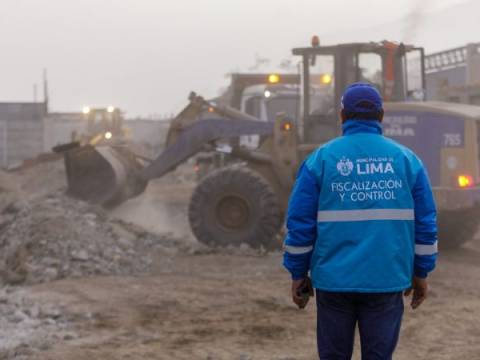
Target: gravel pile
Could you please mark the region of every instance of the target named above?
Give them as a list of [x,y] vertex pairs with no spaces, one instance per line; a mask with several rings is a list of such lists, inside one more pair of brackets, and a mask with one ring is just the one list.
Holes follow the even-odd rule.
[[53,305],[40,305],[31,300],[26,289],[18,290],[14,288],[4,288],[0,290],[0,359],[13,359],[20,360],[26,358],[37,350],[44,350],[60,340],[71,340],[78,337],[70,328],[69,321],[62,313],[61,309]]
[[148,270],[152,263],[152,255],[154,249],[175,249],[179,240],[172,238],[171,234],[153,234],[138,226],[119,220],[112,219],[100,208],[65,196],[64,176],[61,162],[39,165],[24,172],[11,174],[0,174],[0,285],[34,284],[69,277],[118,274],[127,275],[137,274]]

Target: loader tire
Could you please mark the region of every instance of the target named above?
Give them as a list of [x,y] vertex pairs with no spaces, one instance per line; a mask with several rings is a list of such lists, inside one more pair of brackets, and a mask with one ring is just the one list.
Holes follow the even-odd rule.
[[480,207],[478,204],[474,207],[466,209],[445,211],[441,211],[438,216],[438,234],[440,250],[446,250],[458,248],[467,242],[473,240],[478,230],[479,230]]
[[238,246],[244,242],[255,248],[263,247],[269,250],[280,247],[276,236],[281,228],[282,216],[276,195],[267,181],[259,174],[245,167],[232,166],[217,170],[205,177],[198,185],[192,195],[189,207],[189,220],[192,231],[199,241],[210,246],[218,246],[223,247],[229,245]]

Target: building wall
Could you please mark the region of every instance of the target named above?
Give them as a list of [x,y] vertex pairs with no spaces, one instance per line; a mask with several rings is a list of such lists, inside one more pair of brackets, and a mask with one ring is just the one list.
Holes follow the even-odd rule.
[[0,163],[2,167],[9,167],[20,163],[24,160],[30,158],[35,157],[43,151],[43,120],[46,110],[45,104],[41,103],[0,103]]
[[87,124],[81,113],[53,113],[44,118],[44,139],[43,152],[49,152],[54,146],[58,145],[68,143],[72,140],[73,133],[81,134],[86,132]]
[[129,120],[125,121],[125,125],[130,132],[131,138],[134,142],[143,144],[154,149],[158,151],[164,147],[168,130],[170,123],[169,121],[155,120],[136,119],[134,120]]
[[457,67],[438,72],[432,73],[426,75],[427,99],[431,100],[438,99],[444,96],[441,94],[442,88],[447,86],[450,87],[463,86],[466,82],[466,67],[465,66],[461,67]]
[[[34,158],[41,154],[50,152],[54,146],[71,142],[73,132],[80,134],[86,133],[87,125],[82,113],[51,113],[45,116],[44,109],[35,104],[0,103],[0,168],[9,168],[20,164],[25,160]],[[156,155],[163,149],[169,125],[169,121],[161,121],[137,119],[125,121],[125,125],[130,131],[130,135],[133,142],[144,145],[149,150],[148,154],[152,156]]]
[[480,43],[471,43],[464,47],[447,50],[443,52],[430,55],[426,57],[427,69],[426,79],[427,81],[427,98],[430,100],[437,100],[449,102],[463,103],[475,105],[480,105]]
[[7,136],[8,164],[9,166],[21,163],[24,160],[34,157],[43,152],[43,124],[41,120],[26,120],[20,121],[7,121]]

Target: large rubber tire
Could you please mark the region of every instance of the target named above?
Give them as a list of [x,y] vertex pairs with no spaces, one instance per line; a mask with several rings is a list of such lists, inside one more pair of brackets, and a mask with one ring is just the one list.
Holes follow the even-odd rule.
[[440,211],[438,215],[438,223],[439,231],[438,235],[439,239],[439,246],[441,250],[455,249],[461,246],[467,242],[473,240],[479,228],[480,222],[480,206],[476,205],[475,207],[466,209],[445,211]]
[[282,216],[276,195],[267,181],[259,174],[245,167],[237,166],[232,166],[217,170],[205,177],[198,185],[192,195],[189,207],[189,220],[192,231],[199,241],[210,246],[223,246],[232,245],[237,246],[243,243],[247,243],[254,248],[258,248],[262,246],[267,249],[279,248],[280,244],[276,238],[282,223]]

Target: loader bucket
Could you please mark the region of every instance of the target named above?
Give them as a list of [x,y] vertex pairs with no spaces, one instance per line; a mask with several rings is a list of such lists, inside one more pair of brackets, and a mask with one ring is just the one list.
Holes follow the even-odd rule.
[[75,148],[64,153],[67,178],[68,193],[73,196],[89,202],[96,203],[106,207],[112,207],[130,198],[140,194],[145,190],[147,182],[140,174],[142,166],[138,161],[133,153],[125,147],[97,146],[87,145]]

